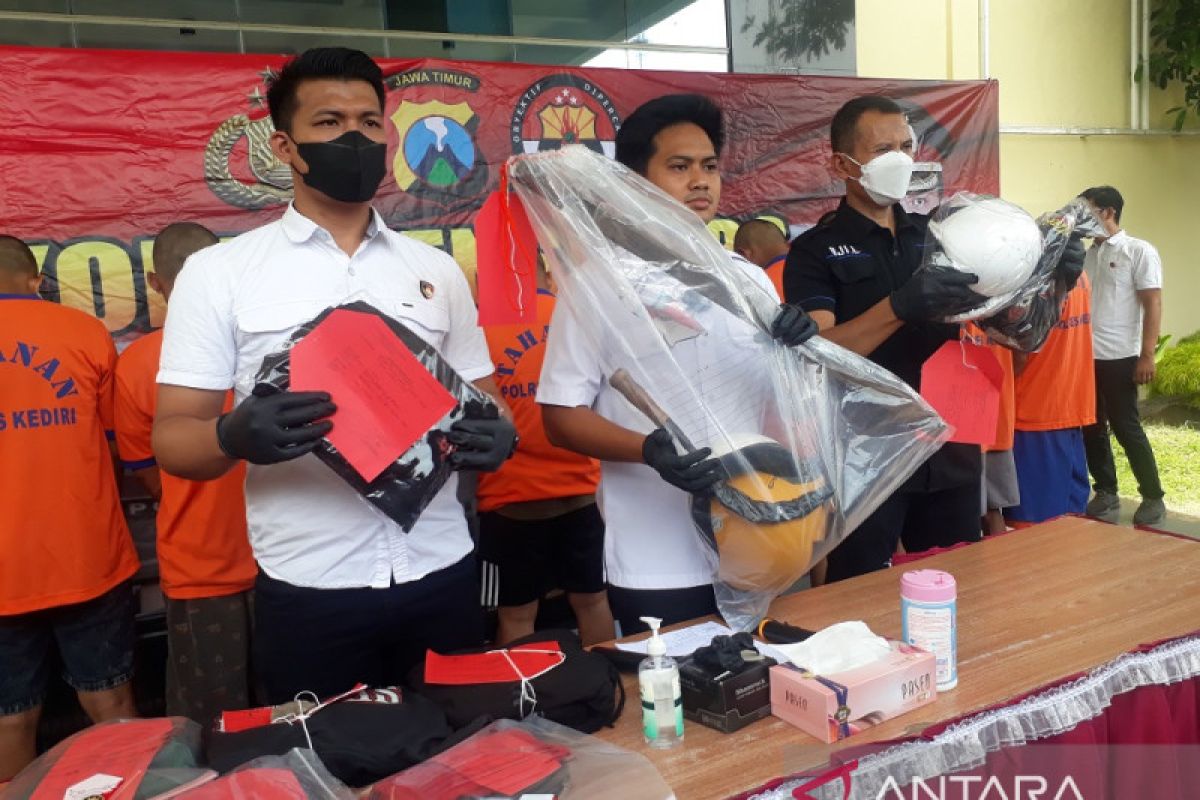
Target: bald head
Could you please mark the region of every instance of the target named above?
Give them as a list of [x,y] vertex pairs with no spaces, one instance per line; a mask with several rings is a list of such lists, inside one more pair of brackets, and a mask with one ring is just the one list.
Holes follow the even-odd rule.
[[787,240],[781,228],[773,222],[763,219],[754,219],[741,224],[734,237],[734,250],[748,260],[764,268],[781,255],[786,255],[789,249]]
[[40,281],[36,259],[30,248],[21,240],[12,236],[0,234],[0,293],[9,294],[34,294]]
[[218,243],[218,238],[206,228],[198,224],[189,222],[179,222],[169,225],[161,231],[155,239],[152,252],[154,272],[163,288],[155,287],[159,292],[168,293],[187,258],[197,251]]

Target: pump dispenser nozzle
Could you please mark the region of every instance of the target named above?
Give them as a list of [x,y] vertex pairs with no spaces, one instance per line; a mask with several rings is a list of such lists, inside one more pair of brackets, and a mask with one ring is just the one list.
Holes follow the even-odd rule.
[[639,619],[648,625],[652,634],[651,638],[647,644],[647,654],[650,656],[660,656],[666,654],[665,642],[661,638],[659,634],[659,630],[662,620],[656,617],[644,616]]

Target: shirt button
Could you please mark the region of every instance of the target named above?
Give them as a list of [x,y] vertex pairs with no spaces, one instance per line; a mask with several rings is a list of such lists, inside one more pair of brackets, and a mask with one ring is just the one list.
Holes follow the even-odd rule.
[[352,266],[348,268],[348,274],[351,276],[355,276],[356,272],[355,268]]

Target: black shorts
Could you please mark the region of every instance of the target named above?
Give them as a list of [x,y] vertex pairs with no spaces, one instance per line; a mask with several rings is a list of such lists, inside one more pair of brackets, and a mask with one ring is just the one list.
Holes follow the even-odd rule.
[[91,692],[110,690],[128,682],[132,679],[135,635],[135,612],[133,592],[129,581],[125,581],[98,597],[84,602],[12,616],[0,616],[0,716],[23,712],[42,704],[51,675],[51,649],[56,642],[63,662],[64,678],[76,691]]
[[604,522],[595,504],[544,520],[514,520],[493,512],[480,512],[480,552],[483,559],[495,565],[498,572],[498,602],[501,607],[523,605],[541,599],[549,589],[557,588],[572,593],[595,593],[604,590]]

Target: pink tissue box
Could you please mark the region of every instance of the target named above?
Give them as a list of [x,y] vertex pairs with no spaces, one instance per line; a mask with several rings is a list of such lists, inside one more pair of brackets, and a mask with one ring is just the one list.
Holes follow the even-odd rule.
[[770,701],[772,714],[796,726],[826,743],[834,742],[929,703],[936,698],[936,662],[933,654],[891,639],[891,654],[871,664],[842,672],[819,676],[790,665],[779,665],[770,668]]

